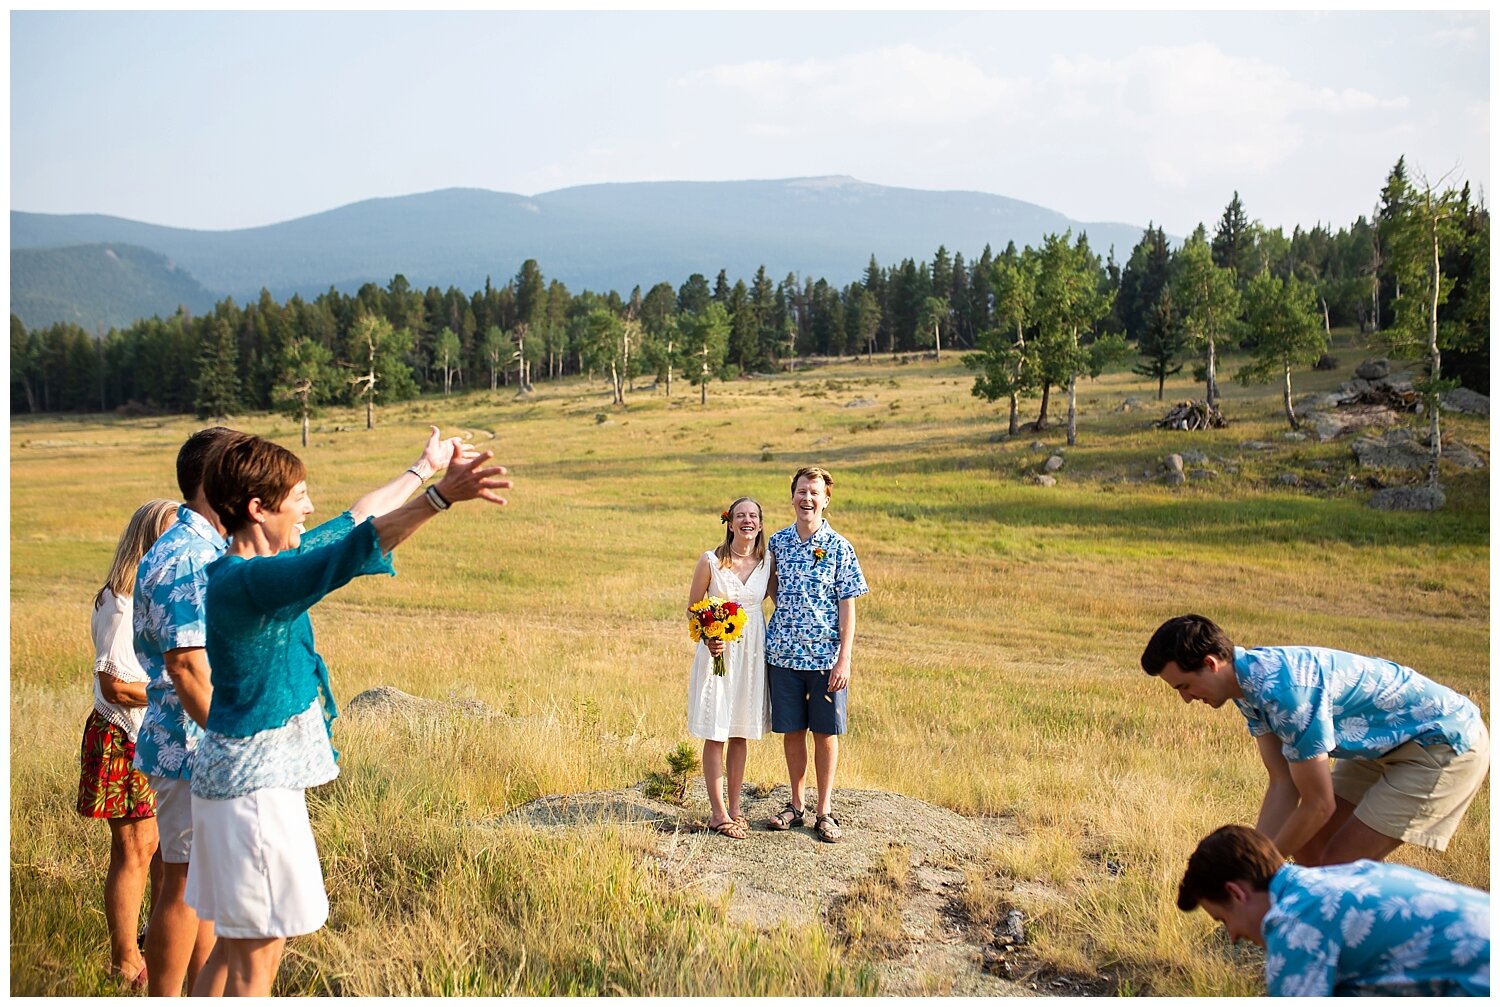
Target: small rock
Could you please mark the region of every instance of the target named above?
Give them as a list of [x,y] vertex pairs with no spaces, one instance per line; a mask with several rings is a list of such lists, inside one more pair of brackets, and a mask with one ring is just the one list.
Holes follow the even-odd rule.
[[1180,457],[1182,462],[1187,465],[1201,465],[1207,463],[1208,457],[1204,452],[1193,450],[1185,450],[1180,453]]
[[1033,483],[1038,486],[1047,487],[1052,487],[1056,485],[1057,481],[1053,475],[1040,474],[1033,477]]
[[1010,436],[1007,432],[995,432],[990,436],[989,441],[991,443],[1003,443],[1008,441]]
[[1390,362],[1383,358],[1364,360],[1355,370],[1356,377],[1370,381],[1382,379],[1388,376],[1390,372]]
[[1200,468],[1191,470],[1187,474],[1188,478],[1195,481],[1215,479],[1219,477],[1218,471],[1208,468]]
[[1186,477],[1183,471],[1177,470],[1173,470],[1166,473],[1166,481],[1168,485],[1180,485],[1186,482]]
[[1009,910],[1000,928],[1000,935],[1016,945],[1025,944],[1024,914],[1018,909]]
[[1452,412],[1478,415],[1487,417],[1489,413],[1489,397],[1460,386],[1441,394],[1441,408]]
[[1047,450],[1047,445],[1041,441],[1034,441],[1030,446],[1030,450],[1036,452],[1042,452]]
[[1244,442],[1240,445],[1243,449],[1257,451],[1266,451],[1275,449],[1276,445],[1266,442],[1253,440]]
[[1295,486],[1301,484],[1301,477],[1297,473],[1291,472],[1282,472],[1278,478],[1279,482],[1285,485]]
[[1303,442],[1307,440],[1307,434],[1300,431],[1287,431],[1282,434],[1283,439],[1290,442]]
[[1440,509],[1446,504],[1445,495],[1440,487],[1390,487],[1377,491],[1368,503],[1373,509],[1392,511],[1432,511]]
[[1182,455],[1174,453],[1167,456],[1164,462],[1166,470],[1169,472],[1181,474],[1184,469],[1184,459]]
[[1443,445],[1442,450],[1442,459],[1465,469],[1476,469],[1483,468],[1485,464],[1482,458],[1474,451],[1466,445],[1456,442],[1450,442]]
[[1046,460],[1043,466],[1044,471],[1048,473],[1054,473],[1060,470],[1064,465],[1064,460],[1062,456],[1055,454]]
[[1142,402],[1137,398],[1132,396],[1125,399],[1118,408],[1118,412],[1127,413],[1141,406]]
[[851,400],[843,405],[844,408],[869,408],[878,405],[876,401],[869,399],[860,398]]

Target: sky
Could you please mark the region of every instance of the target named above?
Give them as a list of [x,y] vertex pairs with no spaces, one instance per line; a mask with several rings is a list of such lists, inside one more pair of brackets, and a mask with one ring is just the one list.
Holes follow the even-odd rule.
[[10,23],[11,207],[31,212],[108,214],[177,227],[224,229],[271,224],[369,198],[468,186],[524,195],[601,182],[850,176],[886,186],[987,192],[1036,203],[1081,221],[1155,222],[1176,236],[1215,222],[1236,190],[1251,218],[1270,226],[1346,225],[1371,210],[1397,157],[1435,181],[1450,172],[1489,195],[1489,15],[1485,13],[819,13],[210,13],[12,12]]

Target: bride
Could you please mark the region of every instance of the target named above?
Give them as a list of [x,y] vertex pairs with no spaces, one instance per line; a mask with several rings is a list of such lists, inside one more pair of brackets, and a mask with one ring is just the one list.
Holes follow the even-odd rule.
[[[773,558],[767,554],[761,505],[746,496],[735,500],[720,518],[727,526],[723,543],[700,556],[691,581],[688,606],[712,595],[738,603],[749,618],[737,642],[703,641],[697,645],[688,691],[688,723],[690,735],[704,740],[702,760],[711,809],[709,828],[729,838],[746,839],[749,827],[740,806],[747,752],[746,739],[757,739],[770,730],[770,707],[764,658],[765,622],[761,605],[768,592],[774,592]],[[719,676],[712,673],[712,657],[727,647],[726,674]],[[728,800],[727,808],[722,786],[727,768]]]

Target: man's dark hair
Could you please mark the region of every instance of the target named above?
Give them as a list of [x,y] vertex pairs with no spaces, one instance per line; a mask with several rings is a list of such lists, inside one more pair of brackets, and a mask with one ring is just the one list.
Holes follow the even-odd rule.
[[1209,655],[1216,656],[1225,661],[1233,661],[1234,645],[1221,628],[1205,617],[1193,613],[1168,619],[1154,633],[1141,656],[1140,663],[1147,675],[1158,676],[1167,663],[1175,663],[1184,671],[1200,671]]
[[197,431],[186,440],[180,449],[176,462],[177,480],[183,501],[190,501],[196,497],[203,482],[206,469],[213,459],[229,442],[247,435],[223,426],[214,426]]
[[1203,839],[1190,857],[1178,890],[1177,905],[1180,910],[1193,911],[1203,899],[1223,904],[1228,901],[1227,884],[1232,881],[1247,883],[1254,891],[1267,891],[1271,879],[1286,861],[1271,839],[1252,828],[1241,825],[1225,825]]

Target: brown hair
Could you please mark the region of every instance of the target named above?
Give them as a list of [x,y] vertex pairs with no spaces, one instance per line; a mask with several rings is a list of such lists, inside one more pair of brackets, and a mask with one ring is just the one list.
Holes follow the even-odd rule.
[[118,598],[130,598],[133,593],[138,565],[145,554],[167,528],[174,522],[179,502],[167,499],[154,499],[139,507],[129,520],[118,541],[110,570],[105,582],[94,598],[94,608],[100,608],[106,589]]
[[221,426],[215,426],[202,429],[189,436],[180,449],[176,461],[177,481],[184,500],[192,500],[197,494],[204,481],[206,471],[216,454],[231,442],[249,435]]
[[306,479],[306,469],[301,460],[289,450],[257,436],[248,435],[224,448],[204,474],[204,491],[210,505],[218,515],[227,532],[232,534],[251,523],[248,508],[251,500],[259,498],[263,507],[272,510],[278,509],[296,484]]
[[1285,859],[1270,838],[1252,828],[1241,825],[1225,825],[1203,839],[1190,857],[1178,890],[1177,907],[1184,911],[1192,911],[1204,900],[1220,903],[1228,902],[1227,884],[1232,881],[1248,883],[1254,891],[1267,891],[1272,878],[1285,863]]
[[1141,667],[1149,675],[1159,675],[1167,663],[1175,663],[1185,672],[1201,671],[1208,656],[1215,656],[1226,662],[1234,661],[1234,644],[1222,629],[1202,615],[1187,614],[1167,620],[1155,631],[1140,658]]
[[754,553],[758,566],[764,559],[766,549],[763,510],[759,502],[749,497],[741,497],[733,501],[724,513],[727,517],[725,521],[726,531],[724,540],[714,551],[714,555],[718,558],[720,567],[728,567],[732,560],[732,547],[735,537],[735,531],[733,525],[733,515],[736,507],[743,503],[750,503],[754,505],[761,522],[761,527],[757,534],[754,544]]
[[796,471],[791,480],[791,493],[795,494],[798,481],[803,478],[814,478],[821,479],[830,498],[834,479],[828,471],[818,466],[806,466]]

